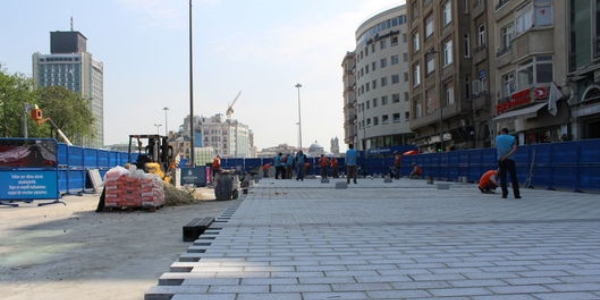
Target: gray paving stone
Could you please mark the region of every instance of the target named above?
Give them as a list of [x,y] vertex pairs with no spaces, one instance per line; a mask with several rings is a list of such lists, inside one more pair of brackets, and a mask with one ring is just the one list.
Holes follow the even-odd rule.
[[485,201],[473,185],[448,182],[450,190],[439,190],[423,181],[403,179],[387,183],[377,180],[362,180],[344,189],[333,188],[337,180],[331,179],[331,188],[326,188],[317,180],[308,179],[302,182],[265,179],[255,186],[252,193],[243,196],[237,208],[219,223],[220,229],[210,229],[210,237],[202,236],[170,266],[174,272],[166,272],[159,279],[159,285],[148,290],[145,299],[158,300],[169,294],[152,293],[158,291],[173,293],[172,300],[206,299],[211,300],[270,299],[295,300],[326,299],[450,299],[454,300],[523,299],[600,299],[600,235],[600,195],[529,189],[522,190],[524,201],[503,201],[497,197],[486,197]]

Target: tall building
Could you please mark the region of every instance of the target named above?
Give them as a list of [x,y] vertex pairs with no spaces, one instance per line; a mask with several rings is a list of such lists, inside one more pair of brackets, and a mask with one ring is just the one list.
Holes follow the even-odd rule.
[[473,69],[469,41],[471,30],[471,20],[469,16],[468,1],[451,1],[413,0],[408,3],[408,25],[411,35],[410,57],[411,99],[411,127],[416,135],[415,143],[421,150],[429,152],[471,148],[475,146],[476,133],[474,124],[475,116],[474,104],[469,87]]
[[[408,61],[407,42],[408,38],[405,13],[406,7],[402,5],[382,12],[370,18],[361,24],[356,31],[356,47],[354,51],[346,54],[342,65],[344,69],[344,83],[345,143],[355,143],[357,149],[362,150],[408,144],[414,137],[409,127],[408,78],[407,65]],[[351,127],[354,122],[355,132]],[[353,57],[355,61],[354,65],[351,61]],[[350,102],[355,98],[355,104]],[[353,74],[348,73],[352,70]]]
[[[241,123],[235,119],[224,118],[223,114],[217,114],[210,117],[194,117],[194,128],[196,133],[194,138],[195,148],[212,148],[215,155],[219,155],[223,158],[248,158],[256,156],[254,144],[254,135],[249,126]],[[189,116],[184,120],[184,124],[180,129],[179,136],[189,137]],[[183,158],[187,158],[190,150],[184,149],[181,154]]]
[[343,83],[343,102],[344,124],[344,142],[347,144],[355,144],[357,141],[357,130],[356,93],[356,79],[355,75],[356,57],[355,53],[348,51],[346,54],[342,62],[343,75],[342,79]]
[[561,1],[555,0],[555,6],[564,6],[568,17],[567,32],[567,41],[563,43],[567,46],[568,57],[567,74],[563,89],[569,97],[568,104],[570,108],[572,128],[565,132],[567,139],[575,138],[584,139],[600,138],[600,20],[600,1],[594,0],[569,0],[559,5]]
[[88,101],[89,107],[92,112],[95,119],[94,126],[95,138],[83,137],[81,141],[75,142],[84,146],[100,148],[104,145],[103,116],[103,63],[93,59],[92,54],[86,51],[86,37],[78,31],[58,32],[51,32],[51,53],[47,54],[33,53],[33,76],[37,86],[43,87],[52,86],[62,86],[75,93],[79,94]]

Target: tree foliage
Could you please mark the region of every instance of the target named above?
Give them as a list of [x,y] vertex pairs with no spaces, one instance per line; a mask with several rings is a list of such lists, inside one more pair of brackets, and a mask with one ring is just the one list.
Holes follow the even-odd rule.
[[57,86],[36,88],[33,80],[21,74],[9,75],[0,68],[0,137],[24,137],[24,128],[23,121],[27,122],[28,137],[38,137],[42,138],[55,137],[54,130],[48,121],[38,125],[25,110],[27,105],[33,106],[37,105],[43,112],[43,119],[51,118],[57,126],[75,144],[84,137],[94,137],[95,131],[93,126],[94,118],[87,101],[81,96],[70,91],[63,87]]
[[[77,143],[83,137],[92,137],[96,134],[93,129],[94,118],[86,100],[79,95],[72,92],[61,86],[50,86],[37,89],[38,97],[37,105],[43,110],[44,118],[51,118],[54,123],[73,143]],[[51,125],[46,122],[45,125]]]

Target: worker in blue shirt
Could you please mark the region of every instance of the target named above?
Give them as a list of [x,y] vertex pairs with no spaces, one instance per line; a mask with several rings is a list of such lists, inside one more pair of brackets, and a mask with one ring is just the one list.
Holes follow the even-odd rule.
[[512,155],[517,151],[517,145],[516,138],[513,136],[508,134],[508,129],[504,127],[496,138],[496,146],[498,163],[500,183],[502,191],[502,198],[507,198],[508,193],[507,182],[507,172],[510,176],[514,199],[519,199],[521,198],[520,194],[515,162]]
[[354,149],[354,145],[353,144],[349,144],[346,153],[345,161],[347,170],[347,185],[348,183],[349,185],[351,177],[353,179],[353,183],[356,184],[357,182],[357,159],[359,155],[357,151]]

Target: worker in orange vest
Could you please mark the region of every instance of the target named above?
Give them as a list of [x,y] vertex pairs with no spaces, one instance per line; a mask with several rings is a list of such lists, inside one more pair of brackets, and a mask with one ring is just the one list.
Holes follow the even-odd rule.
[[422,174],[422,170],[420,166],[414,162],[412,162],[411,165],[413,168],[413,169],[409,175],[409,178],[413,179],[416,178],[421,178]]
[[497,169],[495,170],[489,170],[484,173],[479,180],[478,187],[481,192],[485,194],[493,194],[498,186],[497,179],[498,171]]
[[332,177],[335,178],[339,178],[339,176],[338,161],[336,157],[332,157],[330,161],[330,167],[332,171]]
[[217,174],[219,174],[221,170],[221,160],[219,155],[217,155],[213,160],[211,170],[212,168],[212,172],[213,184],[216,179]]
[[321,169],[321,176],[323,179],[327,178],[327,169],[329,165],[329,160],[323,155],[325,154],[321,154],[319,161],[319,165]]

